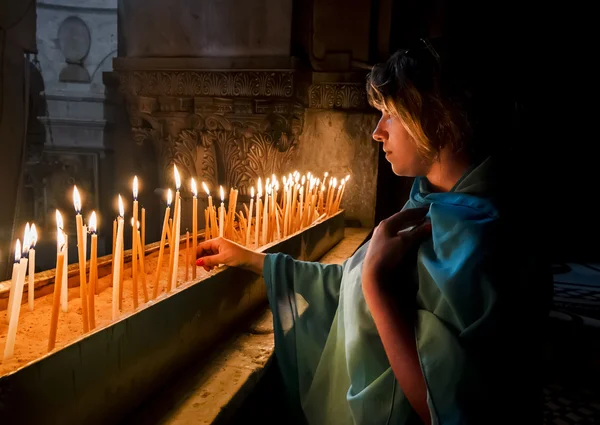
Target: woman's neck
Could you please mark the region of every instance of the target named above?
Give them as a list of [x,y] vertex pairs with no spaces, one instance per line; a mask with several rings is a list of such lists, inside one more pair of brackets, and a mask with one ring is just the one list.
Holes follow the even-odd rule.
[[454,153],[447,149],[442,149],[438,160],[434,161],[429,170],[426,177],[430,184],[432,190],[436,192],[447,192],[451,190],[468,169],[471,164],[466,155]]

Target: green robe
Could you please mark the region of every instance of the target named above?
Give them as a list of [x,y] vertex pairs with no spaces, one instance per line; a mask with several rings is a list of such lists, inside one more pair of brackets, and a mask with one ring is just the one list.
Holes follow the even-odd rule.
[[[416,343],[428,395],[428,403],[433,424],[487,424],[504,415],[510,417],[504,409],[511,397],[504,390],[504,366],[519,376],[510,360],[510,338],[517,333],[512,328],[525,317],[513,320],[506,310],[522,308],[521,304],[504,302],[507,287],[514,287],[515,283],[504,284],[503,263],[507,258],[499,249],[497,234],[501,229],[498,210],[488,192],[485,176],[489,165],[486,161],[463,177],[451,192],[431,193],[425,178],[416,178],[406,208],[428,206],[433,237],[420,245],[413,275],[398,277],[398,285],[416,284]],[[408,402],[395,378],[362,291],[361,273],[368,242],[342,265],[326,265],[315,262],[298,261],[285,254],[268,254],[263,273],[274,318],[276,356],[286,387],[303,423],[314,425],[355,425],[418,424],[420,420]],[[515,384],[530,388],[528,377],[521,377]],[[521,328],[526,335],[529,331],[525,326]]]

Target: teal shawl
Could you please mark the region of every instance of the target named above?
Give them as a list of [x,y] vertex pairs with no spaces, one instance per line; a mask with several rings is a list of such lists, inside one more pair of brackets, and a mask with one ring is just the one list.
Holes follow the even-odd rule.
[[[375,425],[420,423],[395,378],[362,292],[361,271],[368,242],[341,265],[326,265],[315,262],[298,261],[285,254],[268,254],[264,264],[264,276],[274,320],[276,357],[287,389],[298,409],[299,422],[314,425]],[[425,178],[416,178],[405,208],[428,206],[433,236],[419,247],[415,274],[403,279],[416,279],[417,295],[416,343],[428,393],[428,402],[433,424],[481,423],[469,410],[467,400],[486,400],[491,393],[486,389],[485,358],[477,343],[498,330],[497,286],[490,272],[491,236],[500,216],[487,192],[486,176],[487,161],[466,173],[451,192],[432,193]]]

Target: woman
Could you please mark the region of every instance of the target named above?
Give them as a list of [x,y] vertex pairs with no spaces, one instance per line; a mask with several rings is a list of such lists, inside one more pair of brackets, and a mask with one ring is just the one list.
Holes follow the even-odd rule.
[[[427,41],[421,47],[395,53],[386,63],[374,66],[366,84],[370,103],[383,114],[372,136],[383,148],[395,174],[416,178],[406,208],[378,225],[369,241],[341,266],[298,261],[284,254],[260,254],[219,238],[198,245],[198,265],[210,269],[220,264],[246,268],[264,276],[274,317],[276,356],[287,388],[303,422],[311,425],[348,424],[447,424],[530,423],[538,407],[538,391],[525,374],[522,359],[534,354],[537,341],[526,338],[544,312],[527,306],[535,292],[527,253],[514,246],[508,250],[504,240],[514,229],[511,213],[501,217],[503,187],[493,177],[494,161],[475,146],[476,134],[469,112],[473,98],[461,80],[445,74],[438,53]],[[519,265],[508,273],[505,261]],[[515,419],[515,408],[521,416]]]

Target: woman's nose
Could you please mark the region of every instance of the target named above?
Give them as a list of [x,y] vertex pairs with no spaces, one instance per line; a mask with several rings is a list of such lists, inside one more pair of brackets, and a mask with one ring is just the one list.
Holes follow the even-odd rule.
[[386,140],[388,136],[387,131],[385,131],[382,127],[381,122],[382,124],[382,120],[380,120],[377,125],[372,135],[373,139],[377,141],[378,142],[384,142],[384,140]]

